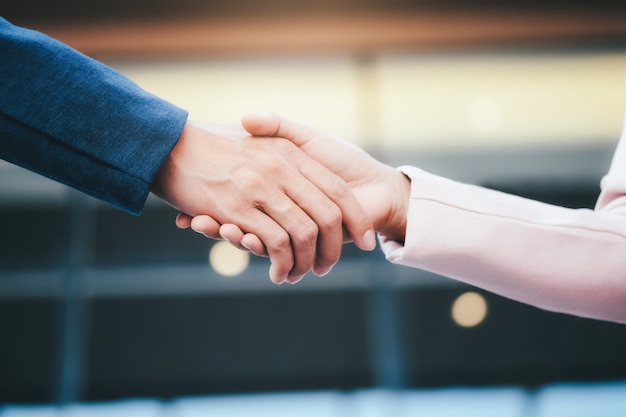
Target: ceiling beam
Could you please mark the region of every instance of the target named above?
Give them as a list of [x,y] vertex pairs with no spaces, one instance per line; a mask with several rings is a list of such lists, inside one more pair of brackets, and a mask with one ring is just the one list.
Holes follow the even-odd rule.
[[237,56],[289,54],[368,53],[380,51],[438,50],[449,48],[525,46],[552,44],[581,45],[615,43],[626,47],[626,20],[620,15],[591,16],[587,14],[505,13],[479,13],[423,12],[425,13],[379,14],[250,18],[196,19],[152,21],[114,21],[107,23],[44,25],[35,28],[87,54],[98,57]]

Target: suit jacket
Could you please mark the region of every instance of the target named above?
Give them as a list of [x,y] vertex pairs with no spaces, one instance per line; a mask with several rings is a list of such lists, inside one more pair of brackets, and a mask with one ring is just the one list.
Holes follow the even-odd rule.
[[180,137],[187,115],[185,111],[140,89],[137,85],[110,68],[40,33],[15,26],[0,17],[0,158],[70,186],[134,214],[140,214],[154,176]]
[[393,262],[426,270],[459,280],[510,298],[545,309],[577,315],[626,323],[626,129],[618,145],[610,170],[601,183],[601,192],[594,210],[562,208],[476,186],[459,183],[410,167],[401,168],[412,180],[405,245],[381,237],[382,246],[388,259]]

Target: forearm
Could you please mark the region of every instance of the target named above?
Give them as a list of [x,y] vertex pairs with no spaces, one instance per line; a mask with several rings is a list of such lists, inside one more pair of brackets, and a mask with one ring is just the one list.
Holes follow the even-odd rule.
[[133,213],[140,213],[155,174],[179,138],[187,116],[186,112],[142,90],[132,82],[113,70],[39,33],[15,27],[0,18],[0,158],[32,170],[78,189]]
[[626,217],[612,212],[566,209],[478,187],[455,182],[414,169],[406,169],[412,180],[412,186],[405,247],[389,241],[384,242],[385,252],[391,261],[441,274],[519,301],[546,309],[583,316],[626,322],[626,278]]

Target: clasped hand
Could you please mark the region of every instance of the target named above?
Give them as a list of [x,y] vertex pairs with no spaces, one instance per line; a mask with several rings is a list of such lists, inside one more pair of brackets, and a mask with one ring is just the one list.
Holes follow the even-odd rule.
[[[178,227],[192,229],[210,238],[227,240],[235,246],[259,256],[267,256],[271,259],[270,277],[274,283],[297,282],[313,266],[313,272],[319,275],[326,274],[339,258],[342,242],[353,242],[363,250],[373,250],[375,242],[371,227],[388,238],[402,242],[405,234],[410,182],[401,172],[376,160],[358,147],[317,130],[274,115],[248,114],[242,118],[242,124],[248,133],[239,128],[229,127],[225,136],[238,139],[228,144],[241,159],[237,162],[223,162],[210,169],[222,177],[221,190],[225,198],[213,199],[211,206],[200,212],[181,209],[176,221]],[[243,196],[242,203],[256,201],[247,211],[238,208],[238,221],[228,220],[236,217],[223,213]],[[208,135],[215,135],[220,130],[215,126],[204,126]]]

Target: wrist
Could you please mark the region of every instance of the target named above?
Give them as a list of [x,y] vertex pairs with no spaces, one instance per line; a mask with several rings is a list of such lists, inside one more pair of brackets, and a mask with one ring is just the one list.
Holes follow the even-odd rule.
[[403,244],[405,237],[411,188],[411,181],[409,177],[397,169],[393,169],[393,172],[390,172],[388,184],[390,188],[390,203],[389,214],[384,223],[377,226],[376,231],[391,239]]
[[175,187],[172,184],[177,176],[178,159],[186,144],[186,138],[189,134],[190,124],[186,123],[177,142],[172,149],[172,150],[160,167],[153,179],[150,189],[151,192],[160,198],[171,204],[172,204],[171,190]]

